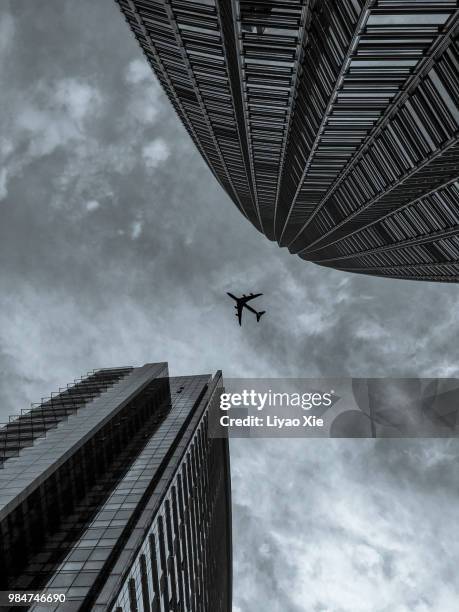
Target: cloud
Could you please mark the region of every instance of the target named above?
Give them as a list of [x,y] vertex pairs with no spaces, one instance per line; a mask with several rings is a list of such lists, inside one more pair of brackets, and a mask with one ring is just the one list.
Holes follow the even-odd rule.
[[[30,166],[38,160],[52,155],[59,150],[65,154],[59,161],[63,162],[67,154],[66,147],[72,147],[73,154],[81,153],[82,157],[87,158],[89,148],[94,140],[86,123],[89,119],[95,117],[100,107],[101,99],[98,90],[83,81],[68,78],[57,80],[49,80],[45,78],[39,81],[26,96],[18,96],[17,100],[12,99],[4,110],[6,115],[14,108],[10,121],[5,121],[5,129],[0,148],[4,163],[0,180],[0,198],[5,199],[8,195],[7,183],[22,176]],[[65,169],[58,180],[65,184]],[[12,98],[12,93],[9,89],[7,96]],[[54,199],[59,198],[57,193]]]
[[5,199],[8,193],[7,188],[7,173],[6,168],[2,168],[0,171],[0,201]]
[[135,240],[139,238],[142,232],[143,225],[141,221],[138,220],[133,223],[132,222],[131,231],[131,237],[134,241]]
[[129,62],[125,75],[125,81],[129,95],[129,99],[122,116],[127,116],[134,120],[141,125],[151,125],[155,124],[161,111],[162,102],[161,99],[161,87],[153,76],[152,69],[145,58],[138,58]]
[[0,19],[0,53],[4,54],[8,51],[12,44],[15,34],[16,27],[15,22],[11,14],[5,11],[1,14]]
[[170,155],[170,151],[168,146],[163,139],[156,139],[155,141],[151,142],[143,147],[142,151],[142,155],[145,162],[146,168],[153,169],[159,166],[160,164],[168,159]]
[[93,115],[97,111],[101,101],[100,91],[86,83],[73,78],[67,78],[58,81],[55,87],[54,99],[58,106],[62,106],[63,110],[79,125],[89,114]]
[[144,59],[133,59],[128,65],[126,72],[126,79],[127,83],[132,84],[137,84],[143,81],[148,81],[149,84],[151,84],[152,71],[151,68]]
[[11,140],[5,138],[1,138],[0,143],[0,153],[2,157],[6,157],[14,150],[14,146]]
[[[235,603],[241,610],[298,611],[320,610],[331,612],[453,611],[459,592],[453,569],[459,560],[459,547],[450,546],[451,530],[455,517],[457,475],[452,483],[444,459],[446,452],[455,463],[458,457],[457,443],[450,441],[371,441],[291,440],[232,440],[231,453],[237,467],[233,471],[233,521],[242,529],[233,531],[236,550],[243,550],[237,556]],[[387,470],[387,455],[407,469],[405,474]],[[419,481],[419,473],[426,476]]]
[[[57,148],[62,147],[79,138],[80,134],[78,127],[71,117],[65,114],[59,116],[53,112],[50,108],[44,109],[31,106],[27,106],[19,110],[16,123],[19,131],[22,132],[22,136],[28,143],[27,157],[23,160],[23,166],[35,158],[49,155],[54,152]],[[18,134],[18,138],[22,137]]]
[[86,204],[86,210],[90,212],[92,212],[100,208],[100,203],[96,200],[89,200]]

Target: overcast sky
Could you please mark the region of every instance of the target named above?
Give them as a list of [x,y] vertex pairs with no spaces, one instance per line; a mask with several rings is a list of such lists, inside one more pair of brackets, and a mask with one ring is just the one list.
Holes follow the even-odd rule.
[[[225,376],[458,376],[458,286],[357,276],[308,264],[271,243],[246,221],[212,177],[158,85],[113,0],[0,0],[0,251],[1,255],[0,300],[0,418],[12,414],[92,368],[168,360],[172,374],[204,373],[222,369]],[[240,440],[232,442],[235,581],[234,612],[450,612],[457,611],[459,546],[457,532],[459,450],[455,442],[421,441]],[[268,310],[259,325],[250,315],[239,329],[227,292],[262,291],[256,306]]]

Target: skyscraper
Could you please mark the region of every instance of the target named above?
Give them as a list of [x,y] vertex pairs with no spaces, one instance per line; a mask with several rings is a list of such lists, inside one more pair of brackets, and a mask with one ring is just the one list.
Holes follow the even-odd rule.
[[32,600],[29,604],[31,610],[93,610],[121,612],[147,611],[151,612],[186,611],[230,612],[232,582],[230,480],[227,440],[207,438],[208,412],[222,385],[222,375],[169,378],[166,363],[137,367],[97,370],[23,413],[0,430],[0,451],[2,458],[0,474],[0,590],[27,593],[35,590],[52,599],[53,604]]
[[444,281],[459,281],[459,81],[458,0],[116,0],[173,106],[210,169],[243,214],[261,232],[304,259],[344,270],[392,277]]

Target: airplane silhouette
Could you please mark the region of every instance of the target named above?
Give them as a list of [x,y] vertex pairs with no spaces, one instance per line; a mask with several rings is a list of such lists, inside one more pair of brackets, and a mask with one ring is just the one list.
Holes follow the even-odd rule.
[[243,308],[247,309],[256,315],[257,323],[266,311],[260,311],[260,313],[246,303],[264,294],[261,293],[257,294],[252,293],[248,296],[244,294],[239,298],[235,296],[231,293],[227,292],[227,295],[236,301],[235,307],[237,310],[236,316],[238,317],[239,325],[241,325],[241,321]]

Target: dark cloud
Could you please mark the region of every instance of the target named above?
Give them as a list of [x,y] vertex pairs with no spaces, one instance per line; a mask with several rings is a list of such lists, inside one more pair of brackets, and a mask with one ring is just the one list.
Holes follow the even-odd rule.
[[[2,264],[0,307],[1,418],[7,416],[94,367],[168,360],[173,374],[207,373],[221,368],[226,376],[457,376],[457,287],[367,278],[309,265],[268,241],[246,222],[213,178],[159,88],[113,0],[39,0],[4,0],[0,10],[0,73],[1,85],[0,255]],[[458,552],[450,540],[457,497],[457,446],[449,442],[387,442],[273,441],[232,442],[235,537],[235,611],[373,611],[362,597],[371,593],[381,612],[453,610],[457,595],[450,567],[455,567]],[[249,319],[239,329],[225,291],[263,291],[260,304],[268,311],[259,326]]]

